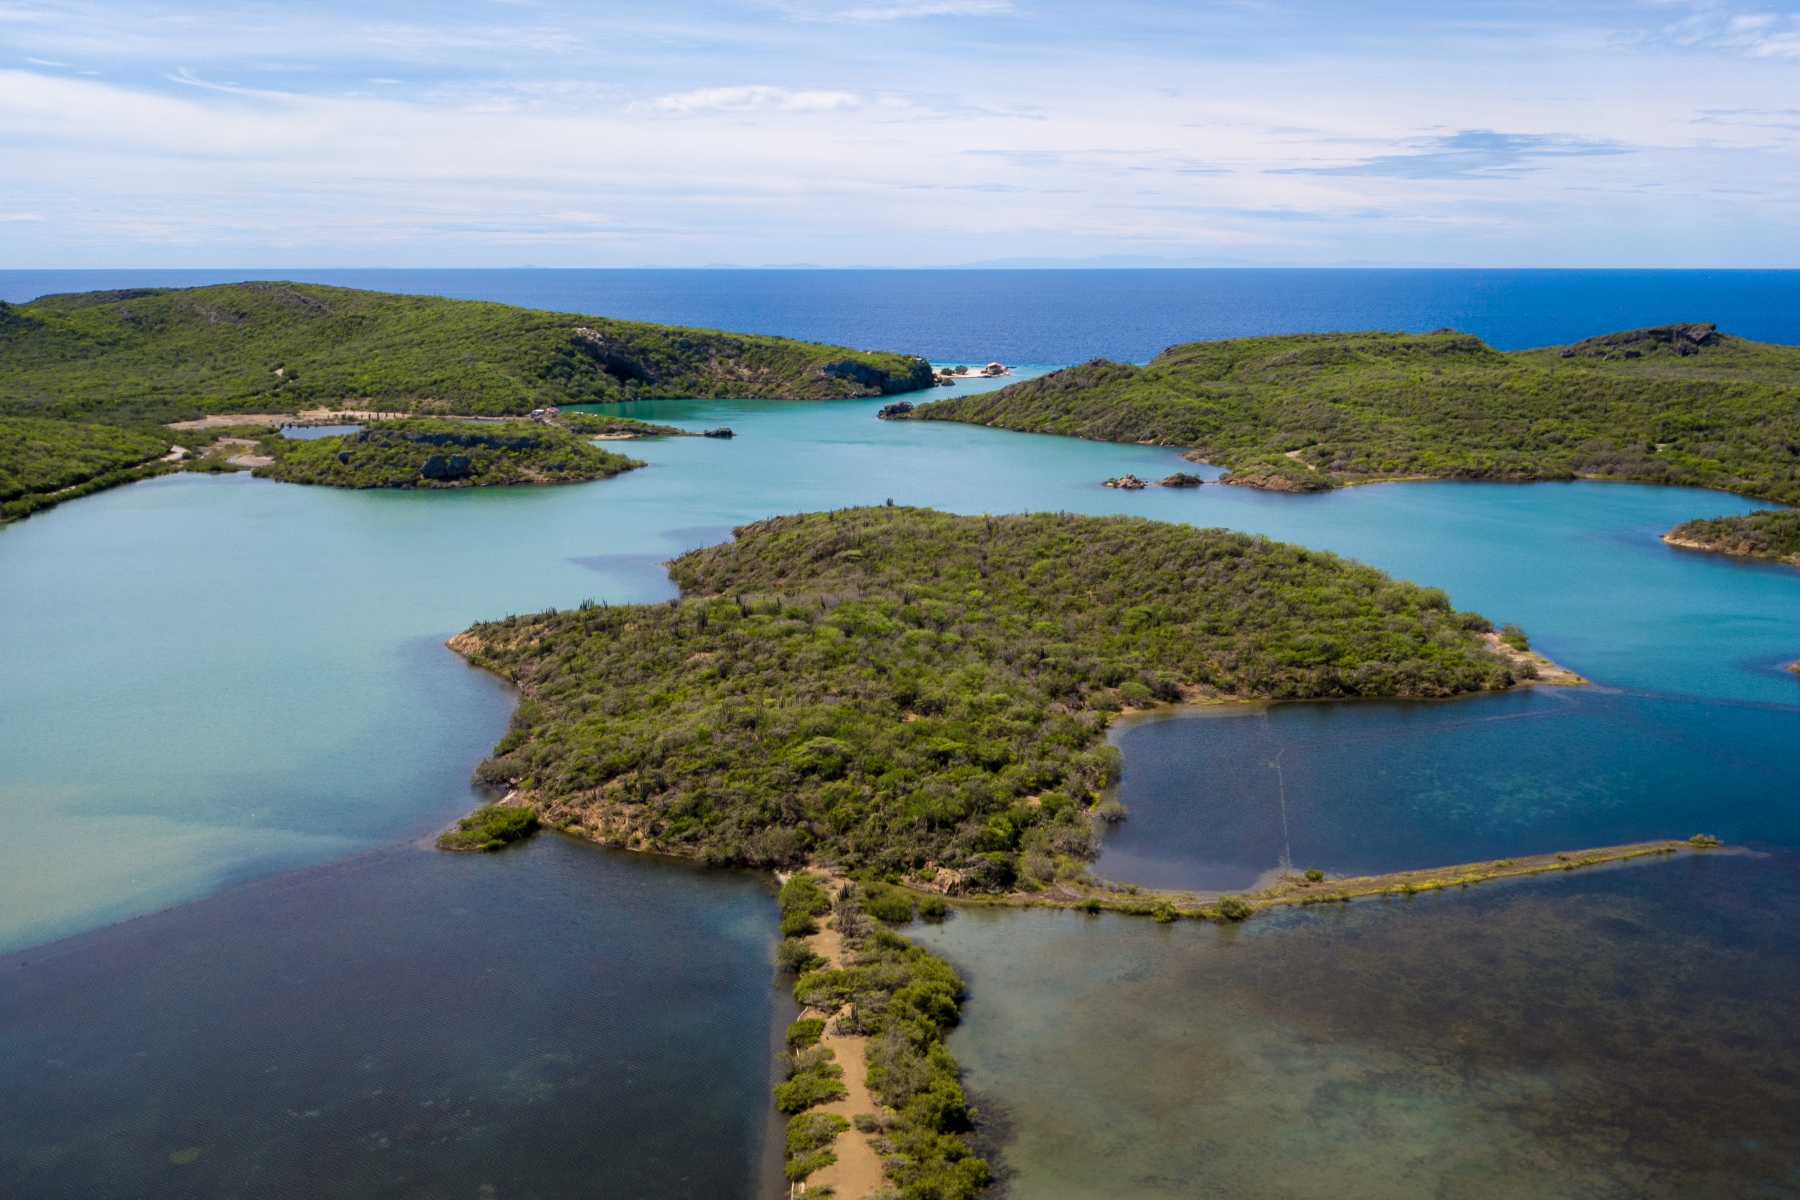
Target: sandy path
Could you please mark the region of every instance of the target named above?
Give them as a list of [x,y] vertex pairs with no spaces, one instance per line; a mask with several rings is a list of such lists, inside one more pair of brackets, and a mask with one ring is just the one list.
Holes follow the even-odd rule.
[[[833,1188],[835,1200],[859,1200],[884,1187],[885,1181],[881,1160],[869,1144],[869,1139],[852,1128],[839,1136],[833,1147],[839,1161],[813,1174],[803,1186],[814,1189],[826,1184]],[[857,1114],[877,1113],[880,1107],[868,1091],[865,1082],[864,1052],[868,1039],[834,1034],[828,1026],[820,1044],[834,1050],[837,1062],[844,1068],[847,1098],[814,1109],[852,1119]],[[809,939],[816,952],[827,959],[832,967],[843,967],[843,949],[838,931],[828,927]],[[808,1008],[802,1016],[831,1018],[835,1015]]]

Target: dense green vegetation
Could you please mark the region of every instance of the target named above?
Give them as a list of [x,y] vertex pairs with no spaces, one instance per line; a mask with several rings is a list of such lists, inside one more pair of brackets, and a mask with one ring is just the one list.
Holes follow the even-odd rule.
[[[835,1032],[870,1038],[866,1048],[867,1086],[883,1111],[856,1117],[860,1131],[877,1135],[876,1146],[889,1179],[911,1200],[967,1200],[988,1183],[988,1164],[971,1153],[962,1135],[972,1128],[974,1114],[960,1085],[958,1065],[943,1042],[959,1019],[966,986],[946,961],[898,934],[872,923],[866,915],[868,888],[852,884],[841,891],[831,918],[845,945],[844,967],[810,971],[795,982],[795,997],[803,1005],[831,1015]],[[791,1053],[790,1062],[801,1062],[818,1048]],[[797,1167],[790,1158],[790,1178],[797,1178]]]
[[809,399],[876,395],[931,386],[929,364],[905,355],[519,308],[500,304],[389,294],[294,283],[256,282],[187,289],[153,289],[47,296],[25,305],[0,304],[0,414],[170,422],[214,412],[297,412],[305,408],[351,406],[420,412],[517,415],[545,406],[656,397],[755,397]]
[[539,422],[470,421],[435,418],[413,418],[372,424],[353,434],[296,441],[273,435],[262,440],[262,449],[276,461],[254,469],[257,475],[281,481],[351,488],[429,487],[438,488],[572,482],[608,477],[644,464],[598,448],[579,436]]
[[1768,510],[1716,518],[1690,521],[1677,526],[1665,536],[1674,544],[1743,556],[1788,561],[1800,566],[1800,509]]
[[1712,487],[1800,503],[1800,347],[1763,344],[1718,333],[1705,324],[1629,331],[1560,347],[1501,353],[1470,336],[1443,329],[1429,334],[1331,333],[1200,342],[1170,347],[1144,367],[1098,359],[995,391],[920,404],[911,419],[952,420],[1106,440],[1190,447],[1192,457],[1230,467],[1229,481],[1282,490],[1317,490],[1381,477],[1522,480],[1596,477]]
[[1117,752],[1102,739],[1110,715],[1124,705],[1207,695],[1252,697],[1442,696],[1512,685],[1507,665],[1480,642],[1486,619],[1453,610],[1446,596],[1335,556],[1234,533],[1131,519],[1049,514],[972,518],[890,506],[779,518],[739,528],[736,542],[686,554],[670,566],[685,598],[665,604],[582,608],[475,625],[451,645],[520,685],[526,697],[479,778],[518,786],[553,819],[607,842],[724,862],[781,863],[816,858],[879,874],[949,870],[963,889],[1003,889],[1092,857],[1092,801],[1118,771]]
[[0,521],[12,520],[65,500],[176,468],[158,461],[169,452],[173,438],[153,426],[124,426],[34,418],[0,417]]
[[439,835],[438,844],[441,849],[469,851],[496,851],[511,842],[525,838],[538,829],[540,823],[536,810],[529,806],[511,806],[487,805],[459,821],[455,830]]
[[657,436],[701,436],[690,431],[672,426],[647,422],[632,418],[575,411],[564,411],[549,419],[555,424],[573,433],[588,437],[598,437],[608,435]]

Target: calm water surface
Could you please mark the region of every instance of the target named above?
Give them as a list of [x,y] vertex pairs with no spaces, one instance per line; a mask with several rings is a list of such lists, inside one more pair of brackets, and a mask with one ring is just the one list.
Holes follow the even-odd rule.
[[1481,336],[1500,349],[1559,344],[1606,332],[1663,323],[1710,320],[1729,332],[1761,340],[1800,344],[1800,271],[1403,270],[1399,269],[950,270],[565,270],[524,268],[479,270],[73,271],[0,271],[0,300],[23,302],[47,293],[158,286],[186,287],[258,278],[494,301],[539,308],[780,336],[921,354],[938,363],[1073,363],[1096,356],[1143,362],[1173,343],[1200,339],[1337,329],[1429,329],[1450,326]]
[[447,855],[407,845],[300,872],[0,961],[0,1175],[7,1196],[60,1197],[694,1197],[756,1194],[780,1165],[767,1161],[769,1035],[778,1000],[767,965],[777,929],[766,884],[745,872],[709,872],[596,849],[551,835],[496,855]]
[[[643,602],[674,594],[659,563],[760,516],[887,500],[956,510],[1120,512],[1255,531],[1358,557],[1531,631],[1536,646],[1597,684],[1454,703],[1281,706],[1235,716],[1143,722],[1121,730],[1130,818],[1100,861],[1106,875],[1196,887],[1240,887],[1282,861],[1355,871],[1703,830],[1778,852],[1282,918],[1231,931],[1017,914],[959,918],[937,933],[977,987],[959,1049],[1018,1137],[1004,1152],[1018,1195],[1196,1194],[1402,1194],[1791,1194],[1793,1147],[1775,1114],[1792,1109],[1793,869],[1800,682],[1780,665],[1800,656],[1800,572],[1673,551],[1656,536],[1677,521],[1756,507],[1724,494],[1624,485],[1377,485],[1311,498],[1216,488],[1118,493],[1100,479],[1176,469],[1170,451],[872,419],[878,403],[707,402],[635,404],[628,414],[740,436],[634,442],[649,468],[585,486],[436,493],[339,492],[233,477],[171,476],[71,503],[0,531],[0,820],[33,834],[0,845],[0,1015],[0,1190],[69,1195],[257,1193],[277,1169],[325,1194],[507,1195],[756,1193],[767,1142],[770,902],[742,877],[672,870],[542,839],[525,850],[465,860],[402,849],[475,804],[467,776],[504,727],[513,696],[441,646],[470,621],[596,599]],[[1114,345],[1066,320],[1013,356],[946,336],[934,357],[1052,362],[1172,339],[1141,305]],[[1403,320],[1328,288],[1310,325],[1449,324],[1444,296],[1414,289]],[[1613,299],[1546,307],[1600,328],[1695,315],[1656,287],[1694,285],[1697,275],[1655,284],[1631,302],[1669,314],[1614,320]],[[648,1114],[672,1114],[700,1079],[719,1097],[667,1126],[706,1150],[679,1176],[661,1126],[608,1106],[624,1095]],[[842,331],[874,311],[830,292],[791,296],[822,324],[785,331],[883,345]],[[1520,303],[1493,309],[1534,341],[1576,336]],[[1787,320],[1779,278],[1718,293]],[[656,293],[673,310],[731,314],[694,289]],[[1087,312],[1072,289],[1042,311]],[[919,330],[951,328],[915,301]],[[401,1121],[395,1092],[423,1114]]]
[[1011,1196],[1047,1200],[1106,1197],[1616,1198],[1771,1197],[1800,1195],[1800,862],[1788,853],[1768,858],[1708,858],[1299,912],[1229,928],[1068,914],[968,911],[922,934],[974,982],[955,1049],[983,1109],[1000,1118],[1011,1139],[1000,1155]]

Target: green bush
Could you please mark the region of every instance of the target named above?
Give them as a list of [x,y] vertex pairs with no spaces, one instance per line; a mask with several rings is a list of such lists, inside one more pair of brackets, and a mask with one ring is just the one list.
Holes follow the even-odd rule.
[[786,1177],[791,1182],[798,1182],[838,1159],[829,1148],[839,1135],[850,1128],[850,1122],[843,1117],[834,1114],[802,1113],[792,1117],[787,1124],[785,1141]]
[[1239,898],[1227,896],[1220,899],[1216,905],[1216,910],[1221,917],[1230,921],[1239,921],[1243,920],[1252,914],[1254,910],[1251,905]]
[[1172,903],[1167,900],[1158,900],[1154,905],[1152,914],[1155,921],[1160,924],[1167,924],[1175,922],[1178,917],[1178,912]]
[[1501,625],[1500,641],[1518,651],[1528,651],[1530,647],[1529,638],[1519,625],[1509,623]]
[[920,899],[918,909],[920,916],[927,921],[942,921],[948,916],[949,907],[943,896],[929,895]]
[[1090,897],[1082,901],[1081,906],[1084,912],[1090,915],[1096,915],[1102,911],[1102,904],[1098,899]]
[[778,969],[795,974],[802,974],[824,964],[826,960],[818,955],[807,941],[798,937],[785,938],[778,944],[776,956]]
[[804,1018],[789,1024],[786,1033],[786,1042],[790,1050],[801,1050],[817,1044],[822,1036],[826,1022],[818,1018]]
[[789,938],[808,937],[818,932],[819,927],[814,918],[802,910],[784,914],[781,918],[780,929],[783,936]]
[[879,920],[892,924],[905,924],[913,920],[915,911],[912,897],[904,891],[888,888],[866,889],[862,901],[864,911]]
[[784,917],[794,913],[800,913],[812,917],[823,916],[831,910],[831,898],[818,877],[806,872],[796,872],[785,883],[778,894],[778,904]]
[[1308,882],[1313,883],[1322,882],[1325,878],[1325,872],[1321,869],[1313,868],[1307,869],[1304,873],[1304,877]]
[[538,829],[540,823],[536,808],[493,805],[487,805],[459,821],[457,829],[441,835],[438,840],[439,849],[462,851],[496,851],[508,843],[525,838]]
[[774,1089],[777,1108],[784,1113],[797,1114],[822,1104],[844,1099],[848,1093],[842,1081],[843,1068],[831,1060],[835,1055],[828,1049],[816,1046],[790,1056],[790,1077]]

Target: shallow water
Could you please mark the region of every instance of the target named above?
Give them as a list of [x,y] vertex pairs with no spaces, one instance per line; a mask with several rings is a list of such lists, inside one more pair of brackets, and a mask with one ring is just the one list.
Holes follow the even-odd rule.
[[1308,910],[1231,927],[1041,912],[969,911],[917,935],[950,956],[973,985],[963,1025],[951,1041],[979,1103],[1001,1118],[1012,1138],[998,1156],[1008,1196],[1038,1200],[1099,1197],[1584,1197],[1796,1196],[1800,1187],[1800,870],[1793,856],[1702,858]]
[[452,856],[404,845],[263,882],[208,900],[0,960],[0,1174],[7,1196],[100,1197],[690,1197],[765,1194],[771,1022],[778,1002],[769,961],[777,927],[765,882],[746,872],[707,872],[545,836],[498,854]]
[[1181,464],[1174,452],[944,424],[875,421],[877,402],[668,402],[627,405],[628,415],[698,427],[733,426],[736,439],[664,438],[628,444],[650,466],[610,480],[561,488],[350,492],[271,483],[246,476],[168,476],[65,505],[0,532],[0,819],[33,822],[43,837],[0,847],[0,949],[25,946],[204,894],[228,883],[429,833],[474,803],[468,774],[503,729],[510,693],[442,648],[442,640],[473,621],[584,601],[650,601],[675,594],[658,564],[683,550],[728,538],[731,526],[773,514],[893,500],[966,512],[1036,510],[1120,512],[1256,531],[1357,556],[1406,577],[1447,588],[1456,604],[1524,625],[1549,655],[1612,687],[1776,704],[1795,703],[1800,681],[1778,667],[1800,648],[1800,571],[1744,566],[1663,546],[1655,535],[1683,518],[1756,507],[1725,494],[1631,485],[1374,484],[1319,497],[1284,497],[1220,486],[1121,493],[1098,484],[1125,471],[1157,476]]

